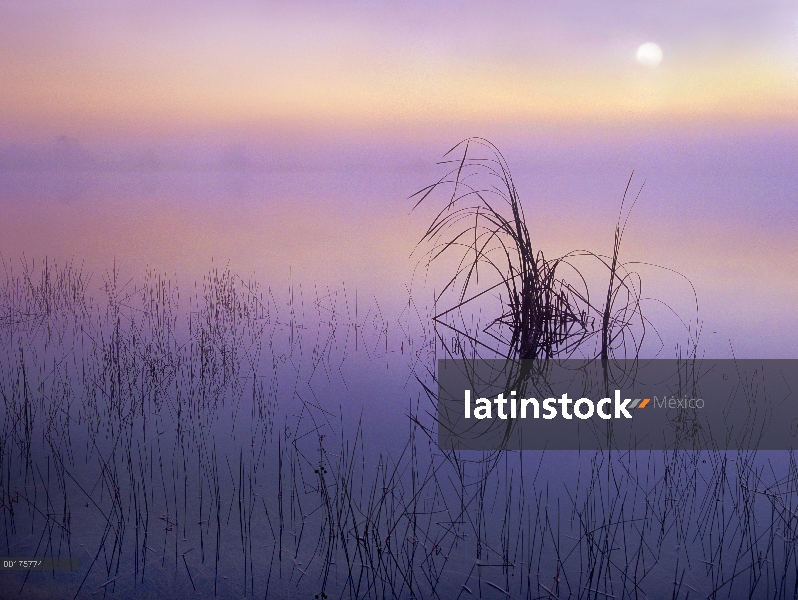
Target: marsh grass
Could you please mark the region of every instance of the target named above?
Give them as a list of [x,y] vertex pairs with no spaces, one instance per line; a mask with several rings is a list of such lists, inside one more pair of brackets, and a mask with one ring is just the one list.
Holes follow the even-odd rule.
[[[639,280],[620,259],[621,220],[611,256],[579,252],[551,261],[535,250],[505,161],[470,160],[471,140],[451,173],[421,195],[425,201],[451,183],[456,189],[424,238],[433,247],[427,261],[458,251],[463,261],[428,306],[413,294],[398,317],[345,287],[289,285],[287,290],[264,289],[224,268],[213,268],[202,280],[181,288],[176,277],[149,270],[141,279],[124,277],[116,266],[100,277],[88,277],[76,266],[23,261],[19,270],[4,262],[6,279],[0,286],[0,388],[3,416],[0,432],[0,552],[8,556],[79,556],[80,572],[0,573],[3,594],[21,597],[146,597],[423,598],[645,598],[796,597],[797,466],[792,456],[713,452],[589,453],[449,453],[438,450],[425,389],[434,386],[434,360],[441,356],[557,359],[583,352],[600,360],[636,352],[649,325],[642,314]],[[606,268],[608,287],[592,295],[574,267],[578,257],[593,260]],[[373,390],[398,381],[382,428],[366,411],[376,409]],[[368,394],[351,384],[374,372]],[[481,174],[500,182],[495,187],[475,183]]]
[[[536,248],[508,164],[498,149],[486,139],[468,138],[451,149],[442,164],[449,168],[441,178],[414,194],[415,206],[436,201],[442,206],[419,243],[420,267],[426,270],[449,255],[455,258],[443,267],[450,270],[442,287],[436,292],[436,311],[433,318],[440,331],[438,336],[447,356],[461,358],[501,358],[513,361],[573,358],[609,360],[635,358],[640,352],[651,323],[643,316],[642,276],[631,268],[643,263],[620,261],[621,246],[628,220],[643,188],[631,199],[632,176],[627,183],[621,201],[612,250],[608,256],[581,248],[555,258],[547,258],[541,248]],[[585,271],[597,272],[607,284],[593,292]],[[496,315],[481,315],[489,306]]]
[[[523,395],[528,385],[545,383],[548,363],[573,358],[602,362],[605,392],[631,375],[621,368],[622,362],[636,364],[649,331],[653,331],[662,348],[662,337],[643,312],[642,277],[635,269],[644,263],[620,260],[622,242],[630,216],[643,190],[642,185],[632,198],[633,173],[623,190],[611,254],[605,255],[581,248],[551,259],[535,244],[505,156],[489,140],[469,137],[449,150],[440,164],[447,170],[438,180],[414,193],[415,206],[436,202],[441,206],[415,250],[421,255],[418,268],[427,274],[442,262],[444,286],[435,293],[434,334],[443,352],[439,358],[460,359],[469,380],[480,387],[474,363],[483,359],[503,359],[504,371],[491,376],[507,381],[508,388]],[[696,360],[698,325],[688,334],[686,363]],[[504,437],[509,440],[514,424],[508,420]],[[435,374],[429,369],[428,375],[434,382]],[[435,390],[427,388],[431,399]]]

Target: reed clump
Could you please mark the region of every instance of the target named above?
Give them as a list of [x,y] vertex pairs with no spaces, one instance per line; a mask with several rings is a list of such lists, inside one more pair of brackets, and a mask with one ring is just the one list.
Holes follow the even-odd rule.
[[[439,336],[446,355],[456,358],[501,358],[515,361],[536,359],[595,358],[604,360],[634,357],[641,349],[648,324],[642,313],[640,276],[618,260],[628,217],[640,193],[632,201],[628,197],[632,179],[626,184],[611,256],[578,249],[556,258],[547,258],[542,249],[535,247],[517,190],[504,155],[490,142],[481,138],[468,138],[451,149],[442,163],[450,169],[439,179],[410,197],[417,198],[415,208],[440,196],[442,206],[419,243],[424,269],[453,255],[455,259],[444,266],[452,271],[436,294],[434,321],[441,329]],[[590,259],[604,271],[605,288],[593,293],[580,269],[579,260]],[[495,315],[469,318],[487,311],[487,306],[495,307]]]

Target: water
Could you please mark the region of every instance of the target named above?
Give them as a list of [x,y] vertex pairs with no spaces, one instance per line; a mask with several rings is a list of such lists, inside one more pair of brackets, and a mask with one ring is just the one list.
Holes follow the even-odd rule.
[[782,453],[509,453],[493,456],[476,453],[443,454],[428,435],[430,403],[413,374],[429,385],[426,369],[440,350],[424,328],[428,320],[420,311],[387,316],[358,299],[339,289],[311,295],[294,287],[279,293],[217,270],[184,292],[178,282],[152,274],[133,284],[108,279],[103,300],[88,297],[80,272],[50,265],[8,281],[4,291],[3,429],[2,484],[4,553],[10,556],[77,556],[81,570],[3,574],[5,590],[20,590],[23,597],[210,595],[239,596],[452,597],[462,593],[493,597],[549,594],[564,597],[656,595],[664,589],[711,595],[711,591],[788,596],[794,582],[794,464]]
[[[796,584],[796,465],[788,453],[443,453],[437,449],[424,385],[433,386],[435,360],[446,352],[433,325],[433,295],[446,281],[407,258],[431,216],[407,217],[404,205],[375,202],[374,197],[412,184],[408,195],[423,185],[424,177],[406,171],[384,179],[376,190],[350,172],[336,175],[76,174],[71,182],[54,173],[33,182],[29,175],[4,173],[4,207],[18,227],[13,254],[4,248],[0,380],[2,395],[2,553],[8,556],[76,556],[79,571],[1,572],[3,594],[25,597],[296,597],[584,598],[793,597]],[[678,323],[660,327],[667,351],[689,336]],[[554,245],[565,242],[556,230],[536,230]],[[528,213],[528,218],[558,221],[557,213]],[[672,280],[654,277],[652,285],[666,289]],[[696,250],[693,246],[673,254],[676,261]],[[495,301],[477,306],[489,318]],[[752,353],[758,341],[740,341]]]

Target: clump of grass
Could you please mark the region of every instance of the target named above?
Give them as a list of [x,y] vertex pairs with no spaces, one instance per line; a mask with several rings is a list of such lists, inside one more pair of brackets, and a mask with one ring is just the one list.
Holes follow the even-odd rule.
[[[418,244],[429,247],[421,258],[426,267],[451,255],[455,257],[453,273],[436,295],[436,312],[433,319],[443,329],[437,333],[444,351],[451,358],[502,358],[514,361],[537,359],[547,360],[573,357],[602,359],[634,357],[641,347],[647,323],[642,313],[639,277],[618,260],[629,209],[622,226],[619,218],[612,255],[605,256],[581,249],[550,260],[535,245],[506,159],[493,144],[481,138],[468,138],[455,146],[444,155],[454,157],[441,162],[451,168],[439,180],[414,194],[416,208],[435,194],[443,194],[443,205]],[[594,301],[589,287],[577,264],[579,258],[591,258],[606,270],[608,284],[603,302]],[[498,300],[498,315],[472,321],[467,317],[486,310],[486,300]],[[631,183],[630,177],[621,206],[622,215]]]

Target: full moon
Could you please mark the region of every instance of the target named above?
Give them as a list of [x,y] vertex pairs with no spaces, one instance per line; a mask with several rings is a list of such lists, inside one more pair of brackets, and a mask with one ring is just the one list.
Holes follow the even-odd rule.
[[638,49],[636,56],[638,62],[642,65],[649,67],[656,67],[662,61],[663,55],[662,49],[657,44],[652,42],[642,44]]

